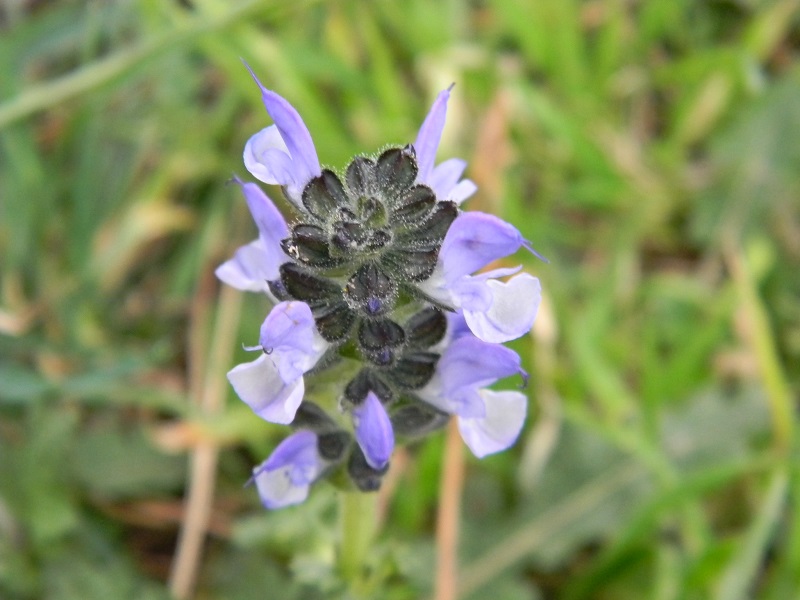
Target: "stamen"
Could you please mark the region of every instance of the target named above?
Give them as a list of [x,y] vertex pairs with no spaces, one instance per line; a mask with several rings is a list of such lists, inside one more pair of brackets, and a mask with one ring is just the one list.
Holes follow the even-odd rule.
[[534,256],[546,264],[550,263],[549,259],[545,257],[533,248],[531,244],[528,240],[523,240],[522,246],[527,250]]
[[529,383],[530,377],[529,373],[523,369],[520,368],[519,373],[523,381],[523,382],[519,387],[520,390],[526,389]]

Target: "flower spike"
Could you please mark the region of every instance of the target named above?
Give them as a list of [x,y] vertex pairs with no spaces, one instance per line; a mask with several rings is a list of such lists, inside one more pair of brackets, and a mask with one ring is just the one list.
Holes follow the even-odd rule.
[[513,266],[478,272],[523,248],[540,257],[515,227],[488,213],[463,212],[459,206],[478,189],[464,174],[467,162],[454,158],[435,164],[453,85],[439,93],[412,144],[388,148],[376,157],[356,156],[341,174],[320,167],[313,141],[299,113],[284,98],[264,87],[249,67],[273,123],[247,140],[243,162],[252,175],[266,183],[279,185],[296,213],[291,226],[257,184],[238,181],[260,234],[217,269],[218,278],[239,289],[264,292],[273,305],[260,327],[257,346],[244,346],[259,357],[231,368],[227,376],[236,394],[263,420],[292,427],[293,431],[252,474],[263,505],[272,510],[304,501],[315,482],[330,474],[363,492],[377,491],[388,469],[395,444],[429,435],[454,417],[466,446],[479,458],[508,448],[518,438],[526,418],[527,398],[521,391],[492,391],[488,387],[517,373],[527,380],[518,355],[501,344],[526,334],[533,325],[542,294],[539,280]]

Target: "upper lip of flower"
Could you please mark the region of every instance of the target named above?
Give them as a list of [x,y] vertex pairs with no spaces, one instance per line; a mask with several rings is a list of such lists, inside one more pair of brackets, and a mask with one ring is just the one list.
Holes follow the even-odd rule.
[[368,464],[375,469],[382,469],[387,465],[394,446],[394,435],[389,417],[380,400],[373,391],[369,391],[365,399],[357,406],[352,411],[357,442],[361,448]]
[[[274,136],[274,130],[268,127],[251,138],[246,146],[245,161],[252,174],[266,183],[289,186],[295,196],[309,180],[320,175],[321,171],[315,147],[309,131],[296,109],[282,97],[262,84],[248,64],[244,63],[261,91],[263,101],[267,111],[273,119],[279,136]],[[252,168],[259,164],[261,168],[257,175]],[[258,159],[263,155],[270,159],[265,162]]]

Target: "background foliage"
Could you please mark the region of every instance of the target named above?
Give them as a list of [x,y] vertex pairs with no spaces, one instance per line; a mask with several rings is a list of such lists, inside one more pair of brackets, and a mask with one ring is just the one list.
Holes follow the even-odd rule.
[[[795,424],[800,370],[800,83],[798,0],[363,0],[293,1],[4,1],[0,9],[0,597],[12,599],[166,599],[179,528],[193,518],[183,507],[184,492],[200,481],[215,487],[201,569],[191,582],[198,598],[325,598],[347,595],[335,568],[336,506],[333,488],[320,484],[305,505],[270,514],[242,482],[285,432],[254,417],[229,391],[223,374],[253,341],[267,308],[263,300],[220,290],[212,269],[255,232],[237,190],[224,184],[233,173],[244,174],[240,152],[249,135],[269,123],[240,57],[302,112],[324,162],[340,169],[352,155],[411,140],[437,91],[456,81],[441,156],[467,156],[480,191],[470,205],[510,219],[551,261],[548,266],[517,256],[542,279],[546,300],[531,338],[515,343],[532,375],[530,419],[514,450],[480,462],[468,458],[460,536],[461,597],[510,599],[784,599],[800,597],[800,478]],[[435,519],[443,443],[442,435],[398,453],[381,503],[384,519],[370,558],[371,597],[411,600],[432,593]]]

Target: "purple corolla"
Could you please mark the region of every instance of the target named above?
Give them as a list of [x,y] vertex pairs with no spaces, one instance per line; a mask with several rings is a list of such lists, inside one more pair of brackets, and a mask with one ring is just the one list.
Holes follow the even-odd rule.
[[325,463],[318,451],[318,436],[312,431],[302,430],[294,433],[281,442],[266,461],[253,469],[252,480],[256,486],[263,505],[269,509],[281,508],[302,502],[307,498],[310,485],[317,479],[324,469]]
[[379,398],[370,390],[363,402],[352,410],[356,440],[364,454],[367,462],[373,469],[379,470],[385,467],[389,461],[394,447],[394,435],[389,417]]
[[246,144],[244,152],[244,163],[250,173],[264,183],[285,186],[287,190],[289,199],[299,206],[303,189],[311,179],[320,175],[321,171],[315,148],[310,134],[298,112],[281,96],[263,86],[251,69],[251,74],[261,90],[262,98],[265,108],[274,121],[274,125],[268,126],[251,137]]
[[261,355],[254,361],[237,365],[228,374],[228,378],[237,394],[260,416],[270,422],[282,424],[291,423],[303,398],[304,390],[303,374],[315,366],[329,346],[316,330],[313,317],[307,304],[296,301],[278,303],[268,315],[261,327],[260,344]]
[[234,180],[240,185],[252,216],[258,228],[259,234],[257,239],[238,249],[233,258],[222,264],[216,271],[217,277],[232,287],[245,291],[267,291],[266,282],[277,278],[280,265],[288,259],[280,245],[280,241],[288,235],[287,223],[270,198],[256,184],[242,182],[238,178]]
[[467,162],[457,158],[449,159],[434,167],[435,159],[446,119],[447,104],[453,85],[439,93],[420,129],[413,145],[415,150],[419,169],[417,181],[431,187],[439,200],[449,200],[459,204],[474,194],[477,189],[476,185],[470,180],[460,178],[467,166]]
[[449,229],[439,254],[437,266],[431,278],[421,284],[420,288],[431,297],[462,312],[467,325],[476,336],[486,342],[501,343],[515,339],[527,333],[533,325],[541,299],[541,287],[538,279],[526,273],[519,274],[504,283],[497,278],[518,273],[520,267],[497,269],[477,275],[470,274],[498,259],[508,256],[523,247],[529,248],[528,243],[513,226],[492,215],[479,212],[466,212],[459,215]]
[[[497,270],[477,276],[471,275],[495,260],[511,255],[523,246],[537,255],[515,227],[493,215],[477,212],[461,213],[449,229],[439,254],[437,268],[432,277],[421,285],[421,289],[434,299],[463,312],[468,325],[475,335],[484,341],[502,343],[524,335],[531,329],[540,302],[541,290],[539,280],[527,274],[521,274],[504,283],[496,278],[512,274],[519,270]],[[435,156],[444,126],[447,104],[451,87],[439,94],[421,128],[414,145],[419,166],[418,181],[431,186],[440,200],[451,200],[459,204],[476,191],[476,186],[471,180],[459,180],[467,164],[459,159],[450,159],[434,167]]]
[[517,374],[526,376],[520,365],[519,355],[502,345],[485,342],[467,333],[450,341],[438,362],[436,372],[428,384],[417,393],[420,398],[444,412],[457,416],[459,429],[465,442],[474,454],[480,457],[506,449],[514,443],[522,428],[525,418],[527,401],[525,395],[517,391],[494,392],[484,388],[503,378]]

